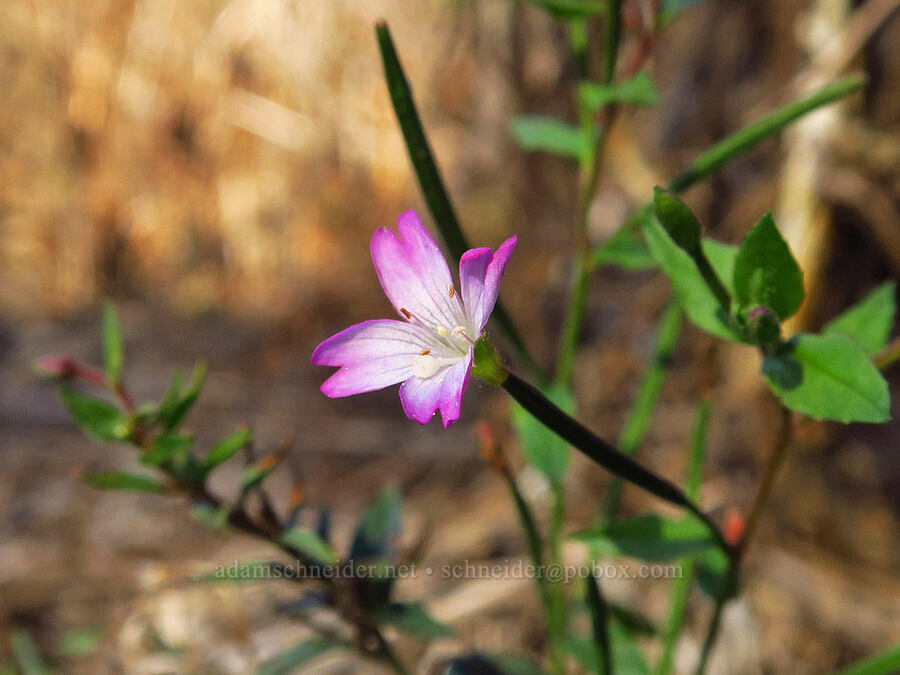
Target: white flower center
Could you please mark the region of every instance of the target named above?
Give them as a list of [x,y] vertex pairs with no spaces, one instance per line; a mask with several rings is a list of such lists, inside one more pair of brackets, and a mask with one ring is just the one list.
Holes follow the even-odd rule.
[[437,374],[441,367],[442,363],[442,359],[437,358],[429,354],[419,354],[414,359],[412,367],[413,374],[418,377],[424,379],[428,379]]

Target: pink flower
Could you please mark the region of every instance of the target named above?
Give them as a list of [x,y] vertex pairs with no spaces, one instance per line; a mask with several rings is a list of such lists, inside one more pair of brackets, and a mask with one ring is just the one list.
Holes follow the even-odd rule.
[[444,428],[448,427],[459,418],[461,403],[471,372],[475,342],[481,337],[497,298],[500,280],[517,240],[513,237],[507,240],[493,253],[490,248],[476,248],[464,253],[459,264],[459,288],[455,287],[446,260],[414,211],[407,211],[398,220],[399,239],[390,228],[379,228],[371,239],[371,255],[384,292],[404,320],[380,319],[356,324],[325,340],[314,351],[311,360],[314,365],[341,366],[320,388],[328,397],[342,397],[381,389],[399,383],[401,403],[407,416],[424,425],[440,409]]

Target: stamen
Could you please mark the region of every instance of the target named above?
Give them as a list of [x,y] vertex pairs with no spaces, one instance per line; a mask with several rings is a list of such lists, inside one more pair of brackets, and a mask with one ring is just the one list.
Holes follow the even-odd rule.
[[431,352],[432,351],[428,349],[424,349],[418,354],[421,356],[429,355]]
[[448,333],[447,329],[443,326],[437,326],[436,330],[438,334],[442,337],[447,337]]
[[468,335],[464,326],[459,325],[454,328],[452,333],[454,336],[464,340],[474,345],[475,343],[473,339]]
[[449,298],[453,298],[455,294],[455,289],[453,284],[451,283],[449,286]]
[[412,318],[412,314],[406,308],[402,307],[401,306],[400,311],[408,320]]

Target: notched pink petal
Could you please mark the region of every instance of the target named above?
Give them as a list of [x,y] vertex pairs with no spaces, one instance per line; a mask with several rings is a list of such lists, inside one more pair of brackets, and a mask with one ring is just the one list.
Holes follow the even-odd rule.
[[422,424],[426,424],[434,415],[437,410],[441,411],[443,427],[448,428],[460,417],[461,403],[471,372],[472,356],[471,351],[457,363],[431,378],[425,379],[413,376],[400,386],[400,396],[404,411],[408,417]]
[[448,266],[439,248],[414,211],[408,211],[398,218],[399,239],[390,228],[379,228],[373,235],[370,248],[375,269],[385,293],[398,312],[405,308],[429,323],[444,324],[443,317],[450,316],[458,309],[458,299],[449,297],[449,288],[452,280]]
[[460,259],[460,281],[464,304],[468,315],[476,325],[472,327],[480,331],[485,326],[496,302],[499,290],[499,285],[509,259],[517,243],[517,237],[514,236],[504,241],[493,255],[489,249],[482,248],[469,250]]
[[428,334],[425,329],[396,320],[371,320],[352,326],[323,341],[312,354],[311,361],[314,365],[341,366],[340,370],[329,378],[321,387],[322,392],[330,397],[340,397],[377,390],[401,382],[411,376],[413,359],[427,343]]
[[312,365],[339,366],[350,365],[397,354],[415,355],[429,343],[429,335],[424,328],[401,321],[386,319],[366,321],[349,327],[323,341],[314,351],[311,357]]

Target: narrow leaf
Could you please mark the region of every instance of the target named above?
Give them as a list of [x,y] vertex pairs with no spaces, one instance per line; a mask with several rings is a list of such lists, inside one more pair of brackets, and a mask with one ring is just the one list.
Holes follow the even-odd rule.
[[203,460],[204,469],[208,471],[224,463],[243,448],[245,447],[252,437],[252,430],[249,428],[244,428],[222,440],[210,449]]
[[167,492],[166,486],[155,478],[140,474],[120,472],[90,474],[83,476],[86,482],[101,489],[124,490],[159,493]]
[[59,388],[59,396],[78,426],[85,434],[102,441],[118,441],[125,440],[130,433],[131,427],[128,419],[118,408],[103,400],[79,394],[68,387],[64,386]]
[[890,419],[890,395],[886,381],[861,346],[854,340],[840,333],[825,335],[797,334],[778,352],[766,358],[762,367],[762,373],[771,388],[786,406],[820,420],[833,420],[845,423],[856,422],[880,423]]
[[284,534],[280,539],[281,543],[303,553],[316,561],[326,565],[335,565],[338,561],[338,557],[332,548],[315,532],[306,528],[294,527]]
[[123,362],[123,340],[120,326],[114,306],[109,302],[105,302],[103,308],[103,351],[106,376],[111,384],[115,386],[121,381]]
[[842,333],[856,340],[871,357],[884,349],[888,342],[893,325],[896,312],[896,282],[889,281],[868,294],[864,299],[837,317],[824,328],[824,334]]
[[654,562],[674,559],[687,554],[705,550],[717,544],[706,525],[695,518],[689,516],[676,521],[652,514],[613,523],[599,528],[594,528],[577,533],[574,538],[589,544],[598,555],[633,557]]
[[193,437],[177,434],[163,434],[156,438],[149,450],[143,453],[140,458],[141,463],[150,466],[160,466],[171,461],[178,455],[188,450],[193,445]]
[[733,281],[737,300],[744,307],[750,309],[757,306],[768,307],[783,321],[795,314],[802,304],[804,297],[802,273],[790,249],[778,230],[771,213],[766,213],[745,237],[739,248],[735,262]]
[[579,128],[551,118],[536,116],[520,116],[513,119],[510,125],[510,130],[513,137],[522,148],[527,151],[542,151],[576,159],[580,158],[585,150],[586,140]]
[[172,416],[181,396],[182,389],[184,384],[184,372],[180,369],[176,369],[173,374],[170,384],[159,405],[154,425],[165,425]]
[[196,402],[202,390],[206,376],[206,364],[200,361],[195,367],[186,390],[182,393],[165,418],[161,416],[161,420],[166,430],[170,431],[178,427]]
[[399,536],[402,524],[402,499],[399,491],[394,487],[388,487],[383,490],[371,504],[359,522],[350,550],[350,558],[354,560],[362,560],[385,557],[389,556],[394,547]]
[[611,103],[618,103],[645,106],[655,106],[659,104],[659,96],[653,81],[646,72],[642,72],[623,82],[607,85],[594,82],[583,82],[579,84],[579,95],[583,103],[595,111]]
[[427,640],[454,637],[454,631],[449,627],[433,618],[419,603],[391,603],[378,612],[379,619],[403,633]]

